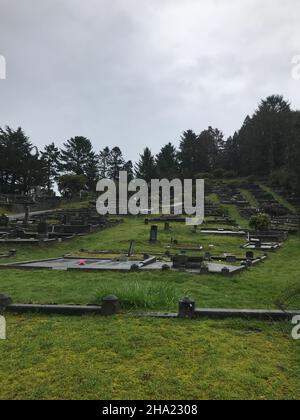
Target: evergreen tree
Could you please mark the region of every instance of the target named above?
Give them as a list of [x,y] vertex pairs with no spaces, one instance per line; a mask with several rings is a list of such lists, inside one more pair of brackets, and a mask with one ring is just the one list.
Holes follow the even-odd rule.
[[145,180],[148,184],[150,183],[152,179],[156,179],[157,175],[157,168],[155,160],[155,158],[152,154],[150,149],[147,146],[144,150],[143,154],[140,155],[140,159],[139,161],[135,166],[135,171],[136,177]]
[[123,157],[122,152],[119,147],[114,147],[109,154],[107,162],[108,166],[107,170],[107,174],[109,178],[115,181],[118,181],[119,177],[119,172],[123,170],[125,165],[125,161]]
[[133,165],[132,161],[129,161],[125,163],[123,170],[127,172],[128,180],[128,182],[132,181],[134,178],[134,172]]
[[179,157],[180,168],[181,176],[187,179],[192,179],[198,171],[197,170],[197,165],[196,163],[197,159],[195,153],[197,146],[197,142],[198,136],[191,130],[189,130],[184,132],[181,138],[178,157]]
[[5,129],[0,129],[0,188],[2,193],[29,193],[31,189],[37,186],[43,187],[46,183],[46,169],[44,163],[40,158],[37,150],[32,144],[21,128],[14,130],[7,126]]
[[98,166],[97,157],[94,151],[90,140],[84,137],[74,137],[67,141],[64,145],[64,149],[61,150],[60,157],[60,162],[59,166],[60,170],[65,173],[69,173],[80,176],[84,176],[87,180],[86,187],[89,191],[94,191],[96,185],[98,174]]
[[49,144],[51,145],[45,146],[44,150],[41,154],[41,159],[45,162],[46,174],[47,183],[46,188],[47,186],[47,191],[50,192],[53,186],[54,181],[56,181],[59,175],[58,168],[59,163],[60,153],[59,149],[56,147],[54,143]]
[[178,153],[175,147],[170,143],[169,143],[161,149],[160,153],[156,156],[157,172],[159,179],[165,178],[170,180],[179,177],[179,166]]
[[104,179],[106,179],[108,176],[108,169],[110,153],[111,153],[109,147],[105,147],[101,152],[100,150],[99,159],[99,169],[100,177]]

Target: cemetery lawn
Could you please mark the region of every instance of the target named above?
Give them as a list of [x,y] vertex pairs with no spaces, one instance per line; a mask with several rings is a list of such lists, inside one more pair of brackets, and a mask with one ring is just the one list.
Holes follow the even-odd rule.
[[291,326],[286,323],[250,322],[238,320],[215,321],[209,320],[195,321],[144,319],[119,316],[110,318],[92,317],[71,317],[27,315],[21,316],[7,315],[8,340],[0,342],[0,399],[151,399],[299,399],[300,383],[300,343],[291,339]]
[[[179,298],[188,295],[195,299],[198,307],[233,308],[276,308],[276,300],[289,286],[299,282],[300,264],[299,254],[300,240],[295,234],[277,253],[270,253],[267,261],[233,278],[211,275],[198,276],[185,273],[160,272],[124,273],[98,272],[85,273],[79,272],[0,270],[0,292],[10,295],[15,303],[80,304],[99,303],[104,295],[115,293],[125,305],[122,315],[113,318],[28,315],[19,316],[7,314],[8,339],[0,342],[0,399],[300,399],[300,342],[291,338],[292,324],[234,320],[218,321],[206,320],[196,321],[151,319],[133,317],[135,311],[162,310],[176,312]],[[159,244],[149,245],[149,226],[145,226],[142,218],[126,218],[123,224],[114,228],[45,248],[29,247],[17,248],[18,253],[15,259],[2,260],[0,263],[57,257],[67,254],[94,252],[102,250],[119,253],[126,253],[130,239],[136,239],[136,253],[164,253],[171,243],[171,237],[178,240],[181,248],[194,246],[217,255],[224,252],[244,255],[245,250],[239,249],[245,239],[194,234],[183,224],[172,224],[173,232],[164,232],[163,224],[159,224]],[[300,299],[296,298],[289,303],[289,308],[300,308]],[[237,217],[235,206],[227,206],[231,215]],[[247,222],[238,218],[241,226],[246,227]],[[9,249],[0,246],[0,253]]]
[[[119,298],[127,301],[127,309],[136,309],[176,310],[178,299],[187,294],[195,299],[199,307],[268,309],[276,307],[275,300],[290,286],[299,282],[300,264],[299,252],[300,248],[300,238],[296,235],[291,237],[277,253],[269,253],[266,262],[229,279],[218,275],[205,275],[199,276],[186,273],[170,272],[144,273],[80,272],[0,270],[0,291],[12,297],[15,303],[68,304],[88,304],[93,303],[106,294],[118,294]],[[126,253],[130,239],[136,239],[136,253],[164,252],[170,244],[172,237],[177,239],[181,247],[190,246],[198,247],[203,246],[204,250],[217,255],[225,252],[244,255],[245,251],[239,248],[244,242],[244,238],[217,237],[191,233],[191,229],[183,224],[172,224],[173,228],[172,233],[163,231],[163,224],[159,224],[159,243],[151,246],[148,241],[149,233],[149,226],[145,226],[142,218],[128,218],[120,226],[60,244],[43,248],[33,247],[19,247],[16,259],[0,260],[1,263],[58,257],[68,253],[76,253],[80,250],[90,251],[105,250],[120,253]],[[142,302],[152,287],[156,295],[150,301]],[[300,298],[290,302],[289,308],[297,310],[300,306]],[[163,290],[167,290],[163,297],[159,296]],[[141,301],[136,308],[134,304],[136,300]],[[0,253],[9,249],[0,247]]]

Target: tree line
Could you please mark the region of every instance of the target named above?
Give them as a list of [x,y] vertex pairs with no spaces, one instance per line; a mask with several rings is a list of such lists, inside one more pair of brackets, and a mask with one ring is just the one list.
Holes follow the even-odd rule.
[[252,116],[247,116],[241,128],[226,140],[219,129],[210,127],[198,134],[191,130],[184,131],[179,140],[177,147],[171,142],[162,147],[157,155],[153,155],[149,147],[145,148],[137,163],[126,161],[120,148],[116,146],[112,148],[106,147],[96,153],[89,138],[80,136],[68,139],[60,150],[53,142],[39,152],[21,128],[14,130],[9,127],[0,130],[0,193],[19,193],[28,194],[34,186],[41,186],[47,194],[52,192],[54,183],[57,183],[61,192],[66,195],[73,195],[82,190],[94,192],[99,178],[108,178],[118,181],[119,171],[126,170],[130,179],[137,177],[144,179],[148,182],[154,178],[165,178],[169,179],[180,178],[228,178],[253,176],[260,178],[270,178],[274,184],[285,188],[296,193],[300,193],[300,112],[292,110],[289,102],[279,95],[273,95],[261,101]]

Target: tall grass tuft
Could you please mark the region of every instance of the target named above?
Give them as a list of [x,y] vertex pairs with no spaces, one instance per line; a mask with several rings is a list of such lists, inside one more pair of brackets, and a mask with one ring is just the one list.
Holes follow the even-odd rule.
[[111,294],[116,295],[119,299],[123,308],[128,310],[143,309],[168,309],[175,308],[179,297],[179,293],[174,286],[166,282],[157,283],[141,281],[142,282],[136,281],[132,282],[126,282],[112,285],[104,284],[99,288],[95,294],[95,299],[90,303],[100,305],[103,298],[104,297]]

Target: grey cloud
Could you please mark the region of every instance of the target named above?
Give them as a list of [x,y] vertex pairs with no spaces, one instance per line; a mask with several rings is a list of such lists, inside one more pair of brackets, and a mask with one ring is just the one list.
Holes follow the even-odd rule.
[[299,0],[266,0],[262,2],[258,0],[162,0],[91,0],[84,2],[77,0],[0,0],[0,53],[6,57],[8,79],[0,82],[0,125],[22,126],[34,142],[41,147],[54,140],[58,145],[73,135],[84,135],[90,137],[97,151],[107,145],[120,145],[128,158],[135,159],[144,146],[149,145],[156,153],[165,142],[178,141],[181,131],[191,128],[200,131],[210,125],[219,126],[228,136],[239,127],[246,115],[254,110],[259,99],[273,93],[283,93],[295,107],[300,107],[299,83],[291,78],[291,57],[300,53],[298,17],[300,10]]

